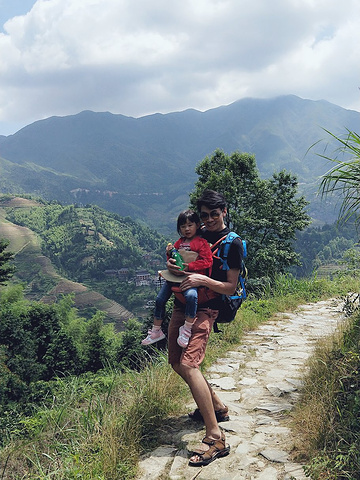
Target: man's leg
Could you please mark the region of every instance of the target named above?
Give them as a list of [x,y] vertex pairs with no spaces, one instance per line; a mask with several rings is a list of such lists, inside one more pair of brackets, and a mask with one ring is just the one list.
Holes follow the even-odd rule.
[[[194,399],[203,416],[206,432],[206,436],[213,440],[219,440],[223,435],[218,425],[215,414],[214,405],[219,409],[223,408],[223,404],[219,398],[214,392],[200,371],[199,367],[204,358],[207,342],[214,320],[217,316],[217,312],[209,309],[199,310],[193,328],[193,334],[186,349],[181,349],[176,342],[178,328],[184,317],[184,312],[175,307],[173,312],[168,331],[168,344],[169,362],[173,368],[184,380],[188,384]],[[206,451],[209,449],[209,445],[202,443],[199,450]],[[195,462],[202,461],[198,455],[194,455],[190,461]]]
[[[217,422],[213,404],[212,395],[208,383],[198,368],[190,367],[185,365],[177,364],[172,367],[185,381],[189,386],[194,399],[202,414],[205,426],[207,440],[218,440],[222,439],[225,443],[225,438],[221,431]],[[194,453],[189,460],[189,463],[197,466],[198,463],[203,461],[203,457],[196,453]],[[211,448],[209,444],[202,442],[196,450],[206,452]],[[223,449],[227,446],[223,443]]]
[[199,369],[181,364],[177,364],[172,367],[185,381],[188,384],[195,402],[200,410],[204,420],[206,432],[206,436],[213,439],[218,439],[222,435],[216,419],[213,401],[213,397],[212,393],[215,395],[211,388]]

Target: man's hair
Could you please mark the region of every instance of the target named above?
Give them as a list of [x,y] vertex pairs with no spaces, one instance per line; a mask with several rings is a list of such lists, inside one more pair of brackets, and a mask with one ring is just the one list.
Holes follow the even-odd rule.
[[181,236],[181,231],[180,227],[185,224],[188,220],[198,225],[198,229],[196,230],[199,230],[200,224],[200,219],[197,213],[192,210],[188,209],[181,212],[178,217],[177,222],[177,230],[180,236]]
[[196,203],[197,204],[197,208],[200,213],[201,209],[201,206],[205,206],[209,209],[220,209],[223,211],[227,206],[225,198],[221,193],[208,189],[206,189],[198,199]]

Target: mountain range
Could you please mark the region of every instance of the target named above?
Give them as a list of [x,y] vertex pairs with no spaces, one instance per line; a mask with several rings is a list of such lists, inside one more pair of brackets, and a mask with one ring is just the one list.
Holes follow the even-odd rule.
[[188,196],[196,182],[195,165],[219,148],[229,154],[235,151],[254,153],[260,174],[264,179],[283,169],[296,174],[301,190],[311,203],[309,214],[318,221],[332,221],[337,217],[333,205],[320,205],[316,195],[318,178],[330,168],[330,164],[318,155],[324,152],[331,156],[336,148],[324,129],[341,136],[348,130],[358,131],[360,112],[345,109],[325,101],[311,101],[290,95],[267,99],[247,98],[203,112],[191,109],[185,111],[134,118],[112,113],[84,111],[76,115],[49,118],[32,123],[10,136],[0,136],[0,193],[30,194],[50,200],[55,199],[65,203],[96,204],[111,211],[140,220],[165,233],[174,230],[174,220],[180,210],[188,205]]

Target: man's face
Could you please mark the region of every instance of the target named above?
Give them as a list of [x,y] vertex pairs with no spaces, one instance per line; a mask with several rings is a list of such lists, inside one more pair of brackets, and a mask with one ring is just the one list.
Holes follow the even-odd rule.
[[215,232],[223,230],[225,227],[224,219],[226,215],[226,207],[223,211],[219,208],[215,209],[210,209],[205,206],[201,206],[200,215],[201,220],[203,221],[205,226],[207,230]]

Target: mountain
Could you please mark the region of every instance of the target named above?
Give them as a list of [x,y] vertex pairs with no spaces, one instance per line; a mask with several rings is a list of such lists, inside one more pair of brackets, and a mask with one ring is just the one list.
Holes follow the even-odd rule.
[[[291,95],[268,99],[249,98],[203,112],[191,110],[166,114],[156,114],[138,118],[87,111],[71,116],[50,118],[36,122],[7,137],[0,137],[0,193],[29,193],[64,202],[93,203],[120,214],[142,220],[161,231],[174,230],[173,222],[180,209],[184,208],[197,177],[194,170],[197,163],[218,148],[230,153],[236,150],[255,154],[261,176],[268,179],[274,171],[285,169],[297,175],[302,191],[313,202],[317,188],[314,183],[329,167],[328,163],[317,155],[331,142],[323,129],[327,129],[336,135],[342,135],[348,129],[357,131],[360,118],[359,112],[344,109],[325,101],[310,101]],[[333,207],[327,210],[314,203],[310,214],[332,221],[335,217]],[[328,146],[327,152],[331,154],[336,149]],[[322,139],[326,139],[315,147],[309,148]]]

